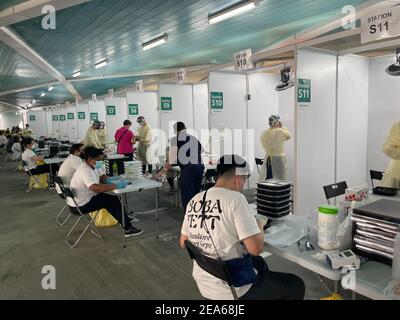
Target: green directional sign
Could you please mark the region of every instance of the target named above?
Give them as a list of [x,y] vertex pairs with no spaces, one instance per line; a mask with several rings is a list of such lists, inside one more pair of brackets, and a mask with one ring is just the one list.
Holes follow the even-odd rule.
[[58,115],[53,115],[52,117],[53,121],[58,121],[59,119]]
[[31,121],[35,121],[35,115],[29,115],[29,120]]
[[59,120],[62,121],[66,121],[66,116],[64,115],[59,115]]
[[74,118],[74,113],[67,113],[67,119],[69,120],[73,120]]
[[78,112],[78,119],[80,120],[84,120],[85,118],[85,112]]
[[223,92],[211,92],[211,99],[210,103],[211,107],[211,110],[222,110],[223,108]]
[[98,121],[99,117],[98,119],[98,113],[90,113],[90,117],[91,121]]
[[106,107],[107,113],[107,115],[110,116],[115,116],[116,114],[116,107],[114,106],[108,106]]
[[298,103],[311,103],[311,80],[307,79],[298,79]]
[[139,108],[138,104],[129,104],[128,107],[128,115],[132,116],[136,116],[139,115]]
[[172,97],[161,97],[161,111],[172,111]]

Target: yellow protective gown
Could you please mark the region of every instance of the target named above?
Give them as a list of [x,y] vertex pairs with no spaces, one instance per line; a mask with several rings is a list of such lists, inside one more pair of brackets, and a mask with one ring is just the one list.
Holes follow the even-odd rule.
[[266,165],[268,157],[271,157],[271,163],[273,175],[274,179],[287,180],[287,163],[285,151],[284,146],[284,142],[290,139],[291,135],[288,129],[284,127],[280,128],[270,128],[264,131],[261,136],[261,143],[266,155],[264,160],[264,164],[260,170],[259,181],[266,179]]
[[151,127],[147,124],[143,125],[145,126],[140,126],[137,131],[136,135],[139,139],[139,141],[137,149],[137,157],[140,162],[141,160],[143,164],[150,164],[154,163],[153,154],[151,146],[152,136],[152,131]]
[[105,149],[107,145],[107,132],[106,128],[102,129],[99,129],[97,133],[99,142],[101,145],[103,149]]
[[102,146],[99,139],[97,129],[93,129],[91,126],[90,128],[88,128],[87,132],[83,141],[85,147],[92,146],[90,147],[94,147],[100,149],[102,148]]
[[381,186],[388,187],[396,188],[400,189],[400,121],[391,128],[389,135],[386,139],[384,144],[383,149],[384,154],[391,158],[389,165],[384,175]]

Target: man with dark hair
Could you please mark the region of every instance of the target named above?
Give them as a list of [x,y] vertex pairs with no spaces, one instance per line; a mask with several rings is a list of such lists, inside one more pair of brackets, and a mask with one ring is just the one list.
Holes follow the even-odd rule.
[[[106,193],[114,190],[117,188],[115,184],[105,184],[107,177],[106,175],[100,175],[96,168],[96,162],[103,160],[103,151],[99,149],[91,147],[87,147],[84,151],[84,161],[76,171],[71,180],[70,187],[75,196],[75,200],[81,211],[84,214],[100,210],[101,209],[105,209],[122,225],[122,210],[121,203],[117,196],[111,195]],[[125,237],[129,237],[141,234],[144,231],[134,227],[126,214],[125,215]],[[69,205],[75,207],[75,203],[69,197],[67,201]]]
[[203,147],[196,137],[187,134],[185,124],[182,122],[178,122],[174,124],[174,129],[176,136],[171,139],[171,145],[169,157],[169,165],[166,165],[166,169],[169,170],[173,164],[178,164],[181,171],[181,192],[182,204],[185,211],[188,203],[196,194],[200,192],[201,183],[204,172],[204,166],[202,162],[201,154],[203,151]]
[[[217,181],[215,186],[208,190],[195,196],[188,205],[181,232],[180,244],[183,249],[187,240],[197,247],[205,255],[214,259],[220,258],[225,261],[242,257],[247,253],[252,254],[252,266],[257,272],[256,280],[242,281],[246,284],[235,288],[239,298],[244,300],[303,299],[305,289],[303,281],[297,276],[269,271],[264,259],[259,256],[264,246],[264,220],[256,220],[255,215],[243,194],[241,193],[249,175],[250,169],[245,160],[238,155],[225,155],[219,161],[217,168]],[[208,299],[222,300],[233,299],[231,291],[227,283],[209,274],[193,261],[193,276],[202,295]]]
[[23,153],[22,154],[22,159],[26,164],[27,169],[31,172],[32,175],[38,175],[44,173],[56,172],[58,169],[58,165],[54,164],[51,164],[53,170],[50,170],[50,165],[46,164],[39,164],[43,161],[43,157],[36,155],[32,150],[34,146],[34,141],[31,137],[27,137],[22,139],[21,144]]
[[125,120],[123,123],[123,127],[117,130],[114,137],[116,142],[118,143],[117,150],[117,154],[122,154],[129,157],[132,161],[133,160],[133,156],[134,150],[133,146],[134,142],[134,135],[132,131],[130,130],[132,123],[130,120]]
[[[79,167],[82,163],[81,155],[83,148],[83,144],[73,144],[70,148],[69,152],[70,154],[66,160],[64,161],[59,170],[58,175],[62,180],[64,185],[69,185],[73,176],[75,172]],[[62,191],[58,190],[58,186],[56,186],[59,193]]]

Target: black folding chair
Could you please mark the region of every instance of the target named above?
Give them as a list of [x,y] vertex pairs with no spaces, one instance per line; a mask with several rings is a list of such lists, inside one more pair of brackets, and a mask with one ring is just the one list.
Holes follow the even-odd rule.
[[257,166],[258,173],[260,173],[260,168],[258,168],[264,164],[264,160],[260,158],[255,158],[256,168]]
[[374,180],[381,181],[383,178],[384,172],[372,170],[370,170],[370,176],[371,180],[372,188],[375,188],[374,184]]
[[[66,202],[64,206],[61,210],[55,219],[55,221],[58,225],[62,226],[68,221],[72,214],[71,211],[69,211],[67,216],[64,220],[60,221],[60,217],[61,217],[65,209],[66,209],[68,205]],[[55,183],[59,188],[61,191],[61,193],[58,193],[58,196],[65,201],[66,201],[67,198],[65,194],[64,193],[65,187],[61,178],[57,176],[56,178],[55,176]]]
[[217,173],[216,169],[207,169],[204,175],[204,179],[203,190],[207,190],[214,186],[216,182],[217,177]]
[[[82,213],[77,204],[73,193],[70,188],[63,186],[63,194],[74,202],[75,207],[69,206],[71,213],[79,216],[72,228],[70,230],[65,238],[65,242],[73,249],[79,242],[88,229],[90,228],[93,235],[97,237],[98,239],[104,241],[103,237],[93,224],[99,212],[98,210],[93,216],[91,220],[90,220]],[[74,242],[69,239],[72,233],[78,225],[80,221],[83,221],[85,228],[80,234]]]
[[[30,170],[28,169],[27,164],[25,161],[21,160],[21,162],[23,166],[25,171],[28,175],[28,181],[27,179],[28,185],[28,187],[25,192],[27,193],[31,191],[34,185],[37,183],[44,189],[47,189],[41,182],[39,178],[39,175],[36,175],[32,174]],[[31,178],[33,178],[33,182],[32,180]]]
[[234,286],[233,287],[232,278],[229,269],[226,262],[208,257],[201,253],[202,252],[189,241],[187,239],[185,242],[185,246],[188,252],[191,259],[196,261],[197,264],[204,270],[215,277],[226,282],[230,288],[233,296],[235,300],[238,300],[238,296]]
[[330,202],[330,199],[335,198],[338,196],[345,194],[345,192],[348,187],[346,182],[344,181],[334,184],[323,186],[323,188],[328,204],[332,204]]

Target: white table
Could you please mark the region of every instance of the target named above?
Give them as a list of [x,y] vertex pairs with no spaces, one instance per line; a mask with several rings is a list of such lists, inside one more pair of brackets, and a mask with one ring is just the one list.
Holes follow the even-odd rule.
[[122,243],[124,248],[126,247],[125,238],[125,232],[124,234],[125,228],[125,206],[127,202],[127,194],[133,192],[149,189],[156,189],[156,206],[155,210],[156,218],[156,234],[158,237],[158,197],[159,189],[162,185],[160,182],[149,179],[141,177],[131,182],[131,184],[127,186],[123,189],[117,189],[112,191],[112,193],[117,195],[121,203],[122,211]]
[[64,162],[66,158],[61,158],[55,157],[53,158],[43,159],[44,162],[49,165],[50,169],[50,182],[52,186],[53,184],[53,179],[52,164],[57,164],[62,163]]
[[[316,251],[308,251],[304,250],[300,253],[297,243],[291,246],[283,248],[272,246],[268,244],[264,244],[264,250],[271,254],[277,255],[301,266],[315,273],[335,282],[335,292],[339,292],[339,282],[341,281],[342,275],[340,270],[335,270],[331,269],[325,260],[318,259],[314,256],[318,253],[322,253],[322,250],[318,248],[317,243],[312,243]],[[301,227],[307,231],[307,220],[300,216],[290,215],[281,220],[272,223],[283,223],[283,222]]]
[[391,266],[381,263],[374,261],[369,261],[361,265],[360,270],[357,270],[355,274],[356,276],[355,287],[352,291],[355,293],[359,294],[374,300],[385,300],[389,299],[384,293],[385,289],[392,280],[392,270]]

